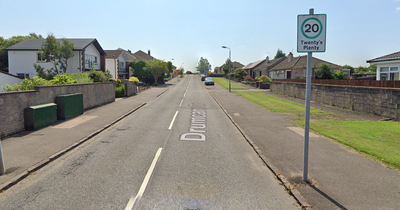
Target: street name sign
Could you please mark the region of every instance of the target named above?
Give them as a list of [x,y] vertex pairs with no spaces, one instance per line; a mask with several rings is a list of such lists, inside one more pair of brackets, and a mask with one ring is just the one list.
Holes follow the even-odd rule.
[[326,14],[317,14],[313,15],[309,14],[307,15],[298,15],[297,21],[298,19],[297,40],[297,52],[301,53],[302,52],[325,52],[326,40]]

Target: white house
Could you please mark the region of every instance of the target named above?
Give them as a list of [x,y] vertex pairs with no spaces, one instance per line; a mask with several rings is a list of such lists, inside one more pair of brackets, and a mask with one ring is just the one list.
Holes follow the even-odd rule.
[[376,76],[377,80],[400,80],[399,76],[400,70],[400,52],[396,52],[394,53],[376,58],[375,59],[367,60],[367,63],[374,64],[378,65],[377,66]]
[[1,71],[0,71],[0,92],[3,92],[3,88],[1,88],[1,87],[6,86],[6,84],[13,86],[15,85],[13,84],[20,84],[22,81],[22,79],[17,77],[17,76]]
[[132,51],[126,51],[120,48],[116,49],[118,50],[105,50],[106,55],[105,58],[105,69],[109,70],[111,74],[112,74],[114,79],[129,79],[129,75],[133,72],[129,72],[129,68],[128,63],[134,61],[138,59],[130,52]]
[[[39,51],[43,42],[46,41],[43,39],[27,39],[7,48],[8,53],[9,73],[17,76],[21,78],[30,77],[38,76],[32,64],[36,64],[48,69],[52,68],[53,64],[42,60]],[[69,41],[74,43],[73,56],[68,61],[67,73],[74,73],[83,72],[91,69],[91,65],[97,70],[105,70],[105,53],[104,51],[96,39],[66,39]],[[56,40],[61,42],[61,38]]]

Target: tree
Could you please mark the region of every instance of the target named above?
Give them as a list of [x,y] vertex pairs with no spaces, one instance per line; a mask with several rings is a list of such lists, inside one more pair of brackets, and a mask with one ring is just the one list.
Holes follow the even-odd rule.
[[286,57],[286,55],[287,54],[283,53],[283,51],[278,48],[277,52],[274,58],[275,59],[283,57]]
[[235,70],[234,73],[234,77],[238,79],[243,79],[243,77],[247,76],[247,71],[242,68],[239,68]]
[[331,67],[326,63],[320,63],[315,71],[316,77],[318,79],[332,79]]
[[147,62],[145,67],[144,68],[144,69],[149,71],[154,77],[155,83],[157,83],[158,79],[158,77],[164,73],[167,73],[168,71],[167,63],[163,61],[155,59]]
[[229,66],[230,66],[232,71],[233,66],[231,60],[230,62],[229,57],[225,62],[222,67],[222,69],[225,74],[226,75],[227,75],[229,70]]
[[214,73],[218,73],[219,69],[219,67],[214,67]]
[[376,73],[377,67],[377,65],[375,64],[371,64],[368,68],[368,72],[375,73]]
[[334,71],[332,75],[333,79],[343,80],[347,78],[347,74],[345,72],[344,73],[342,69],[338,69],[340,70]]
[[53,64],[54,68],[50,68],[50,72],[54,72],[55,74],[59,74],[66,73],[68,65],[68,59],[72,57],[73,57],[73,53],[74,43],[70,42],[66,39],[62,39],[61,43],[57,40],[53,34],[49,34],[45,40],[42,44],[41,49],[39,52],[43,59]]
[[350,69],[350,75],[354,74],[355,72],[354,67],[353,67],[349,65],[345,65],[344,64],[343,69]]
[[132,75],[132,76],[136,77],[141,81],[143,81],[143,77],[151,75],[151,73],[147,70],[144,69],[145,65],[146,67],[146,62],[142,60],[138,60],[140,61],[133,61],[128,64],[133,70]]
[[198,66],[196,67],[197,71],[198,71],[202,74],[208,74],[208,73],[211,69],[211,65],[206,58],[201,57],[198,63]]
[[355,73],[358,74],[363,74],[368,73],[368,68],[366,67],[359,66],[356,70],[355,68]]

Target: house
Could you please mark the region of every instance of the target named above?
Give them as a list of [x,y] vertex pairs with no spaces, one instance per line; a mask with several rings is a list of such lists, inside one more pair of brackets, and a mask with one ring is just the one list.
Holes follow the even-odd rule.
[[376,80],[400,80],[399,76],[400,70],[400,52],[396,52],[391,54],[379,57],[374,59],[368,60],[365,62],[372,64],[376,64],[377,66],[376,76]]
[[267,55],[266,59],[265,59],[255,67],[252,69],[253,73],[253,78],[255,78],[259,77],[263,75],[267,75],[268,77],[268,71],[273,68],[273,67],[277,65],[285,59],[285,57],[277,58],[272,60],[271,61]]
[[151,53],[149,49],[148,52],[148,53],[143,52],[143,51],[140,50],[138,51],[134,53],[133,52],[133,56],[134,56],[139,60],[148,61],[156,59],[156,57],[155,59],[152,55],[151,57]]
[[[293,57],[293,54],[290,52],[288,56],[284,58],[281,62],[269,70],[269,77],[272,79],[301,79],[306,77],[307,67],[307,55],[297,57]],[[318,67],[320,63],[326,63],[331,66],[331,70],[333,71],[338,70],[343,68],[342,66],[331,63],[314,57],[312,57],[312,73],[313,77],[311,78],[315,78],[315,74],[314,70]]]
[[[236,69],[244,67],[244,65],[239,62],[235,61],[233,62],[232,63],[232,67],[231,72],[235,72],[233,71],[236,70]],[[218,67],[218,71],[215,73],[224,73],[223,69],[224,65],[225,64],[221,65],[222,66]]]
[[6,84],[13,86],[15,85],[13,84],[20,84],[22,81],[22,79],[14,75],[10,74],[6,72],[0,71],[0,88],[0,92],[3,92],[3,88],[1,88],[2,86],[6,86]]
[[256,75],[254,71],[256,67],[262,63],[262,61],[263,63],[265,59],[262,60],[261,60],[254,62],[250,63],[243,67],[243,69],[247,71],[247,75],[252,76],[250,77],[255,78]]
[[[5,49],[8,51],[9,71],[10,74],[15,75],[21,78],[29,77],[32,78],[37,75],[35,70],[33,64],[39,65],[47,69],[53,68],[53,64],[43,60],[39,53],[42,43],[46,40],[42,39],[27,39]],[[105,70],[105,53],[99,43],[96,39],[66,39],[69,41],[74,43],[73,56],[68,61],[67,73],[77,73],[90,70],[93,65],[96,70]],[[58,43],[62,41],[62,39],[57,39]]]
[[106,55],[105,58],[105,65],[106,69],[110,71],[110,72],[113,76],[114,79],[129,79],[129,74],[130,76],[131,72],[129,72],[129,68],[128,63],[134,61],[138,59],[129,51],[130,50],[126,51],[120,48],[116,49],[118,50],[105,50]]

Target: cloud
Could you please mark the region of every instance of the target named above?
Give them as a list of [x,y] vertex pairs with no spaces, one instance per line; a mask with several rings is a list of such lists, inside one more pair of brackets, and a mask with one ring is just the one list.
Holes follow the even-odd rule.
[[400,7],[397,7],[396,10],[397,12],[400,11]]

